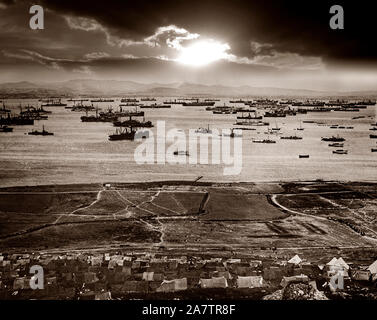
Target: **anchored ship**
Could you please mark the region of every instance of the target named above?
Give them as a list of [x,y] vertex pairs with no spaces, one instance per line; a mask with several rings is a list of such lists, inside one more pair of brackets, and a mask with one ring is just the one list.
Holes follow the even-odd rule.
[[337,136],[336,137],[334,136],[330,137],[322,137],[321,139],[322,141],[333,142],[341,142],[345,141],[345,138],[344,138]]
[[335,154],[348,154],[348,150],[339,149],[337,150],[333,150],[332,153]]
[[55,134],[50,132],[49,132],[45,130],[44,125],[42,131],[40,131],[34,130],[28,133],[28,135],[35,135],[50,136]]
[[134,140],[135,135],[136,131],[131,127],[132,128],[127,128],[121,129],[117,128],[114,134],[109,135],[109,139],[110,141],[129,140]]
[[43,106],[41,107],[48,106],[67,106],[67,104],[66,103],[62,103],[60,98],[58,99],[53,99],[41,100],[46,103],[41,105]]

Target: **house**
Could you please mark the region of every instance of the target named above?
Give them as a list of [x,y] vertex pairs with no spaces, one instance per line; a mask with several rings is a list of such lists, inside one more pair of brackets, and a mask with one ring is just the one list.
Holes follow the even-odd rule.
[[309,281],[309,280],[308,276],[301,274],[302,275],[298,275],[289,277],[283,277],[283,278],[280,284],[284,289],[288,284],[298,282],[303,282],[308,283]]
[[9,266],[10,268],[10,261],[9,260],[6,260],[2,261],[2,266],[5,267]]
[[296,255],[287,262],[294,265],[299,265],[302,261],[302,259],[297,255]]
[[259,288],[265,286],[265,284],[262,276],[248,276],[244,277],[242,276],[238,276],[237,281],[237,287],[240,288]]
[[216,272],[211,272],[211,277],[224,277],[228,280],[232,279],[232,275],[228,272],[230,271],[214,271]]
[[143,272],[143,274],[142,279],[146,281],[153,281],[154,273],[155,272]]
[[156,292],[173,292],[175,291],[175,287],[174,280],[164,280],[156,290]]
[[368,270],[354,270],[351,275],[353,280],[362,281],[369,281],[369,280],[371,276],[371,272]]
[[237,264],[241,263],[241,259],[237,259],[231,258],[227,260],[226,260],[225,264],[233,264],[237,263]]
[[110,260],[108,264],[108,269],[112,269],[111,270],[115,268],[116,268],[117,264],[118,265],[116,261],[114,260]]
[[226,288],[229,286],[225,277],[213,277],[210,279],[201,279],[199,280],[199,284],[201,287],[202,288]]
[[263,276],[264,279],[269,280],[276,280],[280,281],[281,280],[283,276],[283,271],[278,267],[272,266],[269,268],[264,269]]
[[258,268],[262,266],[262,261],[258,260],[251,260],[253,261],[249,261],[249,263],[250,267],[256,269],[254,268]]
[[101,266],[102,262],[102,257],[92,257],[91,260],[91,265],[94,266]]
[[45,282],[46,282],[47,285],[52,285],[50,286],[54,285],[57,285],[57,278],[55,277],[47,277]]
[[376,275],[377,273],[377,260],[371,264],[368,268],[367,270],[371,272],[370,273],[373,275]]
[[124,264],[124,260],[122,256],[120,256],[114,259],[111,259],[111,261],[114,260],[117,266],[121,266],[121,268]]
[[173,292],[178,291],[187,290],[187,278],[181,278],[183,279],[165,280],[163,281],[160,286],[156,290],[156,292]]
[[29,287],[29,280],[25,277],[18,277],[20,278],[16,278],[13,283],[13,290],[17,290],[30,288]]
[[344,259],[340,257],[337,261],[337,265],[338,265],[346,269],[346,270],[350,270],[348,269],[350,268],[348,264],[345,264],[347,263],[343,260]]
[[132,280],[128,281],[125,281],[122,288],[122,291],[132,293],[140,292],[144,292],[144,293],[148,292],[148,282],[144,281],[137,281]]
[[96,273],[91,272],[88,272],[84,273],[84,282],[87,283],[93,283],[98,281],[99,280],[96,275]]
[[345,263],[345,261],[341,258],[337,259],[334,257],[331,261],[326,264],[327,276],[330,277],[331,277],[336,274],[340,275],[344,277],[348,277],[348,275],[349,265]]
[[83,300],[94,300],[95,298],[95,292],[93,291],[89,291],[81,293],[80,294],[80,299]]
[[95,300],[111,300],[111,292],[106,291],[108,292],[103,292],[95,294]]
[[164,275],[161,273],[154,273],[153,276],[153,281],[160,281],[160,282],[164,279]]

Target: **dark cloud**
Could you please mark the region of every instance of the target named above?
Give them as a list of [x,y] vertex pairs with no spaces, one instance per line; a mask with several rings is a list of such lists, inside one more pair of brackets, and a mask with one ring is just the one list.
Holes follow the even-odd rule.
[[[309,2],[281,1],[199,0],[109,0],[105,1],[75,0],[0,0],[0,80],[42,77],[48,80],[75,78],[84,74],[92,77],[136,80],[141,82],[158,81],[184,81],[210,83],[245,84],[280,86],[279,84],[311,87],[317,79],[317,88],[341,85],[349,80],[350,86],[359,81],[358,88],[364,88],[366,81],[371,78],[370,72],[377,74],[377,50],[375,40],[374,12],[364,1],[314,1]],[[195,35],[200,35],[199,40],[207,38],[229,45],[227,60],[218,61],[197,70],[172,61],[181,54],[176,47],[189,45],[190,41],[195,41]],[[28,25],[30,16],[28,7],[34,4],[41,4],[45,9],[45,30],[31,30]],[[335,3],[343,5],[345,13],[345,30],[331,30],[329,26],[329,7]],[[342,72],[349,67],[356,72]]]
[[13,0],[0,0],[0,4],[4,4],[6,6],[12,5],[17,1]]
[[254,56],[250,46],[251,40],[264,44],[271,44],[273,49],[282,52],[294,52],[304,55],[321,56],[327,59],[358,60],[377,60],[377,46],[373,39],[375,31],[374,18],[374,12],[367,1],[336,1],[336,4],[343,5],[345,13],[345,30],[330,30],[329,25],[330,14],[329,9],[335,1],[313,1],[309,2],[283,1],[194,0],[168,0],[152,1],[148,0],[128,1],[116,1],[96,2],[89,0],[41,0],[42,5],[62,13],[93,18],[110,29],[115,34],[122,37],[138,40],[151,35],[158,27],[171,24],[185,28],[190,31],[226,40],[230,44],[234,54],[242,56]]

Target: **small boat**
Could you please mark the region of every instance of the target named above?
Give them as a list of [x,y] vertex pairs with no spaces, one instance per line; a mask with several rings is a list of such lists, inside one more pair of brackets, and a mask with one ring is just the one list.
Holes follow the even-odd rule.
[[301,154],[300,153],[299,158],[309,158],[309,155],[307,154],[303,155],[305,154]]
[[99,103],[110,102],[114,102],[114,99],[105,99],[99,98],[101,99],[94,99],[90,100],[90,102],[95,103]]
[[344,144],[342,143],[335,143],[337,142],[329,144],[329,147],[340,147],[340,148],[344,146]]
[[333,152],[331,153],[336,154],[348,154],[348,150],[339,149],[337,150],[333,150]]
[[373,134],[371,134],[370,137],[372,139],[377,139],[377,135]]
[[164,104],[160,104],[154,103],[155,104],[145,105],[140,105],[140,108],[147,109],[145,108],[154,109],[167,108],[171,108],[171,105]]
[[5,126],[0,126],[0,132],[12,132],[13,130],[13,128],[11,127],[6,126],[4,125]]
[[282,129],[278,127],[277,123],[276,122],[276,127],[271,129],[275,131],[279,131]]
[[275,140],[267,139],[253,139],[252,142],[255,143],[266,143],[270,144],[272,143],[276,143],[276,141]]
[[258,126],[269,126],[269,122],[258,121],[254,122],[256,121],[251,121],[247,120],[249,121],[236,121],[235,125],[241,125]]
[[373,128],[368,129],[371,131],[377,131],[377,127],[373,127]]
[[28,133],[28,135],[35,135],[50,136],[55,134],[50,132],[49,132],[45,130],[44,126],[43,125],[43,130],[41,131],[34,130]]
[[172,154],[176,155],[180,155],[189,156],[189,152],[187,151],[181,150],[177,150]]
[[321,139],[322,141],[335,142],[341,142],[345,141],[345,139],[341,137],[337,136],[336,137],[334,136],[330,137],[322,137]]
[[212,130],[209,128],[209,124],[207,128],[197,128],[199,129],[195,130],[195,133],[204,134],[212,134]]
[[295,130],[302,131],[305,129],[303,127],[302,129],[302,124],[300,121],[300,127]]
[[242,133],[238,133],[233,131],[236,129],[232,128],[230,133],[223,133],[223,136],[228,136],[232,138],[237,137],[242,137]]
[[202,106],[214,106],[215,102],[207,101],[198,101],[198,100],[195,102],[184,102],[183,101],[182,106],[187,106],[185,107],[191,106],[195,107]]
[[279,139],[290,140],[301,140],[304,138],[297,136],[284,136]]
[[247,130],[256,131],[256,128],[241,127],[236,128],[238,127],[234,128],[234,130]]
[[371,152],[377,152],[377,148],[371,148]]

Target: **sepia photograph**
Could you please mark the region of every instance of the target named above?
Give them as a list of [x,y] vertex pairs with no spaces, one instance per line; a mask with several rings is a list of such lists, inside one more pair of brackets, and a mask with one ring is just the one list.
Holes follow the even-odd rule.
[[[237,312],[237,301],[305,300],[352,301],[377,300],[377,51],[374,10],[362,1],[310,1],[204,0],[108,1],[70,0],[0,0],[0,301],[19,300],[99,300],[142,301],[136,315],[176,317],[180,314],[228,316]],[[184,304],[181,308],[174,306],[177,301]],[[204,304],[189,304],[193,299]]]

